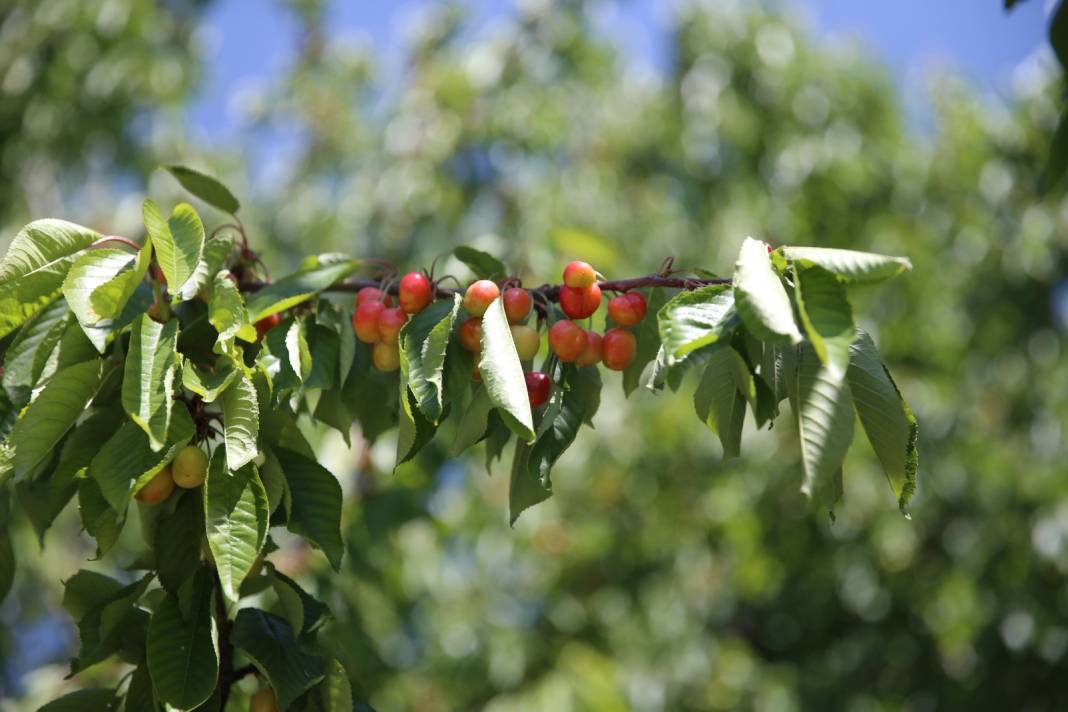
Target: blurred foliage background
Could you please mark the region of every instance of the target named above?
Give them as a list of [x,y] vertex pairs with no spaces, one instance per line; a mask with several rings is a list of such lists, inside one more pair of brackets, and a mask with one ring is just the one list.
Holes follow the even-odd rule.
[[[607,376],[602,411],[554,470],[555,496],[508,529],[506,462],[489,478],[480,459],[452,459],[447,437],[393,473],[391,440],[347,450],[337,433],[319,433],[320,453],[347,491],[344,573],[334,577],[320,555],[282,538],[274,562],[328,601],[336,619],[331,636],[360,696],[381,711],[526,710],[1056,709],[1068,695],[1068,471],[1068,359],[1063,355],[1068,318],[1068,203],[1035,190],[1060,102],[1056,71],[1032,72],[1005,103],[984,101],[951,75],[932,78],[933,131],[909,126],[887,71],[856,51],[816,44],[789,16],[745,3],[681,2],[672,24],[672,64],[662,77],[630,73],[618,48],[591,29],[588,2],[524,3],[513,21],[475,39],[460,5],[437,5],[413,35],[400,85],[384,87],[374,55],[328,38],[321,2],[289,1],[302,41],[290,67],[245,104],[248,133],[289,137],[287,171],[262,181],[246,151],[196,142],[179,111],[201,72],[194,28],[201,2],[9,0],[0,27],[0,213],[5,241],[31,216],[62,215],[106,232],[139,236],[140,199],[184,200],[176,185],[151,167],[172,160],[213,170],[243,197],[252,240],[279,269],[309,252],[340,250],[419,266],[461,243],[496,252],[530,283],[554,279],[565,259],[581,255],[612,277],[652,272],[671,254],[679,265],[726,271],[742,237],[909,255],[915,271],[866,295],[862,313],[921,422],[921,481],[909,521],[902,517],[862,438],[852,448],[836,523],[804,502],[790,422],[756,434],[748,423],[743,459],[723,463],[715,437],[693,416],[688,391],[623,399],[618,377]],[[70,685],[120,678],[124,666],[98,666],[77,681],[62,681],[76,633],[59,604],[61,584],[93,551],[69,510],[40,550],[28,525],[21,531],[16,589],[0,609],[0,710],[29,710]],[[136,527],[127,527],[123,543],[95,567],[112,573],[140,550]],[[449,261],[444,269],[467,280],[463,267]]]

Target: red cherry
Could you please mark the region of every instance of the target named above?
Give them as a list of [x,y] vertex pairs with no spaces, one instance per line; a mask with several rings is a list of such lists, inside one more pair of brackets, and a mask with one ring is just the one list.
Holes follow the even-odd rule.
[[503,293],[502,298],[505,313],[510,324],[518,324],[522,323],[527,319],[532,307],[533,301],[529,293],[524,289],[516,287],[507,288]]
[[605,333],[602,340],[602,356],[605,366],[610,369],[619,371],[625,369],[634,359],[637,344],[635,336],[630,332],[621,328],[612,328]]
[[584,261],[571,261],[565,268],[563,274],[563,280],[565,285],[570,287],[579,289],[587,287],[593,284],[596,280],[596,273],[593,267],[588,263]]
[[584,319],[596,312],[601,302],[601,288],[595,283],[583,288],[574,288],[566,285],[560,288],[559,300],[562,309],[567,316],[573,319]]
[[473,353],[478,353],[481,349],[481,319],[478,317],[470,317],[460,324],[458,335],[458,340],[463,348]]
[[395,343],[378,342],[373,346],[372,355],[373,364],[379,370],[385,372],[391,372],[399,369],[399,346]]
[[380,339],[378,325],[378,320],[381,313],[385,308],[381,301],[371,300],[363,303],[358,306],[352,318],[353,327],[357,337],[361,341],[367,343],[377,343]]
[[399,307],[383,308],[378,317],[377,323],[379,336],[383,343],[392,344],[396,344],[398,339],[398,333],[401,328],[407,322],[407,314]]
[[383,296],[381,290],[375,287],[364,287],[357,292],[356,299],[356,306],[358,307],[367,302],[378,302],[382,303],[387,307],[392,306],[392,298],[388,295]]
[[277,313],[268,315],[254,324],[257,334],[257,340],[262,340],[268,331],[269,331],[281,322],[281,316]]
[[586,347],[587,339],[586,332],[574,322],[566,320],[557,321],[550,329],[548,335],[550,347],[560,360],[566,362],[573,362],[580,356]]
[[647,304],[643,295],[638,292],[628,292],[609,300],[607,308],[609,315],[614,322],[620,326],[631,326],[640,322],[645,316],[647,309]]
[[602,357],[602,336],[593,330],[588,330],[586,347],[576,360],[575,362],[578,367],[593,365],[601,361]]
[[494,282],[484,279],[473,283],[467,288],[463,302],[464,307],[472,316],[481,316],[485,313],[489,306],[499,295],[500,291],[498,286]]
[[551,381],[547,374],[540,372],[528,372],[524,374],[528,395],[528,397],[531,408],[536,408],[548,401],[551,390]]
[[471,380],[475,382],[481,382],[482,378],[481,373],[479,367],[476,365],[472,367],[471,376]]
[[150,268],[151,275],[154,280],[162,286],[167,286],[167,281],[165,276],[159,265],[153,263]]
[[402,278],[399,285],[398,300],[401,308],[408,314],[415,314],[425,308],[432,300],[432,286],[428,277],[420,272],[410,272]]

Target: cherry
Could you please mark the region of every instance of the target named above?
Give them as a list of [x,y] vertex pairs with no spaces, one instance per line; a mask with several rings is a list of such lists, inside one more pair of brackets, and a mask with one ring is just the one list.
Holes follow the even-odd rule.
[[150,267],[151,278],[162,286],[166,286],[167,282],[166,278],[161,268],[158,264],[153,263]]
[[400,307],[383,308],[378,317],[377,322],[379,336],[382,342],[389,344],[396,344],[398,339],[398,333],[401,328],[406,323],[408,316]]
[[175,484],[183,488],[190,489],[200,486],[204,481],[208,466],[208,457],[200,448],[194,445],[188,445],[181,450],[171,464],[172,476]]
[[482,279],[471,284],[466,291],[463,302],[464,307],[472,316],[481,316],[485,313],[489,306],[499,295],[500,291],[498,286],[490,280]]
[[249,712],[278,712],[279,710],[275,693],[272,687],[268,686],[256,691],[251,698],[249,704]]
[[634,358],[637,344],[635,336],[624,328],[614,328],[609,330],[604,334],[602,342],[602,356],[605,366],[610,369],[619,371],[625,369]]
[[378,320],[385,307],[381,301],[371,300],[363,303],[357,307],[352,319],[353,328],[358,339],[365,343],[376,343],[380,340],[378,325]]
[[552,325],[548,335],[550,347],[560,360],[566,362],[574,362],[586,348],[587,340],[587,333],[573,321],[561,320]]
[[529,293],[524,289],[516,287],[507,288],[503,293],[502,298],[505,313],[510,324],[521,324],[527,319],[531,310],[533,304],[533,300]]
[[171,494],[175,487],[171,466],[168,464],[155,475],[151,480],[135,493],[134,497],[138,501],[150,505],[156,505],[167,499]]
[[595,313],[601,302],[601,288],[595,283],[583,288],[574,288],[566,285],[560,288],[559,299],[561,307],[566,315],[573,319],[584,319]]
[[643,295],[638,292],[628,292],[609,300],[607,307],[608,313],[612,320],[620,326],[631,326],[640,322],[645,316],[647,309],[647,304]]
[[481,373],[479,367],[476,365],[472,367],[471,376],[471,380],[475,382],[481,382],[482,378]]
[[377,302],[384,303],[386,307],[392,306],[392,298],[388,295],[383,295],[380,289],[373,287],[363,287],[357,292],[355,305],[358,307],[367,302]]
[[565,268],[563,274],[563,280],[565,285],[569,287],[580,289],[591,286],[596,280],[596,273],[593,267],[588,263],[584,261],[571,261]]
[[262,340],[267,333],[281,322],[281,316],[278,312],[267,316],[258,321],[254,324],[257,334],[257,341]]
[[399,369],[399,347],[396,342],[388,343],[383,341],[374,344],[372,351],[372,360],[375,367],[379,370],[385,372],[391,372]]
[[586,331],[587,337],[586,347],[575,361],[577,366],[586,366],[593,365],[601,361],[602,357],[602,336],[593,330]]
[[471,352],[478,353],[481,349],[481,319],[478,317],[471,317],[461,323],[458,334],[458,338],[462,347]]
[[428,277],[421,272],[410,272],[400,280],[398,296],[399,305],[407,314],[415,314],[425,308],[432,300],[432,286]]
[[540,372],[526,372],[524,376],[531,408],[536,408],[548,401],[551,390],[551,380],[547,374]]
[[510,328],[513,341],[516,347],[520,360],[527,360],[532,359],[537,355],[540,345],[540,339],[538,333],[534,328],[524,325],[512,325]]

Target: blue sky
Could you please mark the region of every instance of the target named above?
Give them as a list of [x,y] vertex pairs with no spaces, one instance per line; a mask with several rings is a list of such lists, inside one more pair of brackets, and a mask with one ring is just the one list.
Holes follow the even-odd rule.
[[[805,15],[817,39],[833,42],[851,39],[889,66],[907,98],[919,94],[924,74],[933,66],[950,66],[971,80],[984,94],[1007,96],[1013,69],[1044,46],[1049,0],[1028,0],[1006,15],[1001,0],[784,0],[781,4]],[[270,0],[216,0],[206,20],[212,47],[207,58],[205,82],[190,116],[195,132],[209,139],[230,137],[240,128],[228,108],[235,93],[247,85],[263,82],[288,63],[296,39],[292,19],[281,3]],[[373,44],[389,69],[391,63],[396,64],[406,25],[418,10],[432,4],[433,0],[334,0],[329,26],[334,34],[358,37]],[[666,0],[605,0],[601,24],[616,41],[627,47],[629,60],[652,68],[662,66],[665,58],[664,17],[672,3]],[[467,0],[476,25],[489,24],[511,12],[515,0]]]

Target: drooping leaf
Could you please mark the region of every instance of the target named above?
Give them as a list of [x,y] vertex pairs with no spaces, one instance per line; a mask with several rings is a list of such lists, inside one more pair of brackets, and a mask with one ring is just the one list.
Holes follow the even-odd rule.
[[155,249],[157,261],[167,281],[172,297],[180,299],[184,285],[194,273],[201,258],[205,239],[205,231],[200,218],[192,206],[186,203],[181,203],[176,206],[169,217],[165,221],[157,205],[150,200],[145,200],[142,211],[144,224]]
[[125,267],[109,280],[98,286],[88,295],[91,308],[104,319],[114,319],[120,316],[127,303],[143,280],[151,262],[152,252],[152,243],[148,241],[127,263]]
[[218,400],[223,415],[225,452],[229,469],[234,470],[239,469],[252,460],[258,452],[257,441],[259,430],[259,405],[255,388],[248,376],[241,374],[222,393]]
[[720,440],[725,458],[739,457],[740,445],[746,409],[746,400],[737,387],[734,360],[737,355],[729,345],[723,344],[711,349],[700,381],[694,393],[694,404],[698,417],[716,433]]
[[62,600],[62,606],[74,620],[80,620],[92,609],[111,599],[123,586],[120,582],[110,577],[95,571],[82,569],[77,572],[64,582],[64,592]]
[[148,628],[147,649],[147,662],[155,691],[162,702],[179,709],[190,710],[210,697],[218,679],[219,667],[217,632],[212,612],[213,582],[206,568],[200,568],[194,576],[186,582],[182,595],[166,594],[153,614]]
[[286,709],[295,700],[325,677],[326,667],[323,659],[304,649],[298,642],[289,624],[278,616],[259,610],[247,608],[239,611],[233,625],[232,638],[233,644],[249,657],[275,691],[279,708]]
[[234,367],[231,361],[225,358],[219,358],[214,365],[216,370],[209,372],[197,367],[191,360],[184,360],[182,366],[182,386],[199,395],[205,403],[213,403],[219,396],[234,380],[239,375],[240,371]]
[[462,300],[457,293],[451,303],[445,300],[435,302],[416,315],[403,326],[399,335],[399,346],[405,353],[407,361],[408,384],[417,405],[427,419],[436,424],[440,419],[444,406],[444,370],[446,353],[455,319]]
[[[77,489],[80,515],[83,526],[88,534],[95,540],[97,545],[96,558],[103,556],[116,542],[125,522],[125,506],[121,514],[112,508],[102,493],[100,487],[96,481],[90,478],[77,479]],[[130,424],[135,430],[140,431]]]
[[169,165],[163,167],[176,178],[183,187],[195,196],[212,206],[224,212],[236,214],[240,207],[240,203],[228,188],[215,178],[199,171],[181,165]]
[[209,321],[219,334],[217,342],[225,347],[236,337],[248,342],[256,341],[256,331],[250,322],[243,298],[229,270],[221,270],[214,276],[209,305]]
[[[336,389],[340,386],[339,379],[339,359],[338,355],[341,339],[337,333],[329,328],[316,323],[306,323],[308,367],[305,377],[305,387],[309,389]],[[351,325],[347,330],[351,335],[352,331]],[[347,373],[349,364],[345,365],[345,373]]]
[[78,656],[70,662],[72,675],[78,673],[104,660],[118,651],[127,632],[139,619],[143,619],[145,613],[133,605],[141,598],[152,578],[152,574],[147,574],[139,580],[118,589],[108,596],[97,601],[82,615],[78,623],[79,635],[81,644]]
[[453,455],[458,455],[473,446],[484,438],[487,432],[489,416],[494,406],[484,386],[478,385],[474,390],[470,401],[461,414],[452,449]]
[[143,662],[134,670],[124,697],[124,711],[143,710],[156,711],[158,703],[156,699],[147,662]]
[[165,444],[170,421],[174,392],[174,379],[178,371],[179,357],[177,349],[178,320],[172,319],[162,325],[143,314],[132,325],[122,387],[122,399],[123,407],[133,421],[144,430],[153,449],[161,449]]
[[289,367],[302,384],[310,374],[312,366],[312,360],[306,336],[304,320],[298,318],[292,320],[285,332],[285,353]]
[[504,277],[507,272],[506,266],[497,258],[483,251],[467,246],[460,246],[455,248],[453,253],[456,258],[462,262],[480,279],[490,279]]
[[287,611],[287,618],[290,622],[293,630],[299,636],[303,635],[318,628],[328,614],[328,610],[325,605],[302,589],[295,581],[275,569],[271,575],[272,581],[272,587],[279,596],[280,600],[284,598],[283,606]]
[[531,443],[534,439],[534,426],[522,367],[513,339],[500,296],[492,302],[482,318],[480,372],[488,394],[506,424],[521,438]]
[[247,304],[251,321],[254,323],[272,314],[286,310],[307,300],[324,289],[352,274],[361,264],[359,260],[347,259],[343,261],[330,261],[303,269],[268,285],[254,294]]
[[[138,260],[136,256],[125,249],[111,248],[102,248],[88,251],[79,256],[70,268],[63,283],[62,291],[70,307],[83,326],[91,327],[107,319],[112,319],[118,315],[106,314],[97,308],[97,302],[110,309],[113,305],[113,298],[93,298],[100,288],[104,287],[116,279],[122,277],[122,281],[135,270]],[[138,283],[134,282],[127,298],[132,294]],[[120,306],[125,306],[125,298]]]
[[656,287],[649,291],[647,302],[647,316],[639,325],[635,331],[637,346],[634,358],[630,364],[624,369],[622,383],[625,396],[629,396],[640,385],[641,375],[647,365],[654,360],[661,345],[661,340],[657,315],[666,302],[666,297],[663,289]]
[[906,258],[842,249],[784,246],[780,249],[783,256],[803,267],[815,265],[842,278],[845,282],[853,284],[878,282],[891,278],[911,269],[911,262]]
[[291,530],[308,538],[322,550],[335,570],[339,570],[344,548],[340,530],[342,495],[341,487],[334,475],[314,460],[298,453],[284,448],[272,448],[285,474],[292,496],[292,514],[288,525]]
[[85,688],[68,693],[40,707],[38,712],[113,712],[118,709],[119,700],[115,695],[115,690],[103,688]]
[[208,543],[213,555],[223,592],[228,599],[236,601],[241,583],[247,577],[262,549],[266,539],[269,515],[267,495],[254,464],[249,463],[235,471],[228,471],[224,454],[217,449],[211,460],[208,475],[204,485],[204,513]]
[[26,403],[42,372],[45,361],[66,330],[69,310],[64,299],[57,299],[28,320],[18,332],[4,353],[2,377],[0,381],[8,398],[15,404]]
[[409,387],[409,366],[406,350],[399,351],[398,391],[398,426],[396,467],[415,456],[432,438],[437,426],[426,418],[415,403]]
[[853,403],[844,372],[836,373],[829,367],[821,363],[813,348],[806,343],[800,350],[796,375],[797,407],[794,411],[799,433],[804,477],[802,491],[828,507],[832,507],[841,496],[841,466],[853,437],[854,422]]
[[833,274],[816,265],[795,272],[795,291],[799,312],[806,332],[818,357],[834,374],[844,373],[849,361],[850,345],[854,339],[855,331],[852,308],[846,294],[845,288]]
[[697,290],[681,292],[666,303],[657,314],[659,334],[664,350],[666,365],[670,367],[694,351],[726,337],[737,327],[740,321],[734,306],[735,297],[729,285],[707,285]]
[[232,235],[223,233],[205,240],[203,252],[191,277],[179,289],[182,302],[194,299],[203,291],[205,297],[209,297],[213,284],[214,277],[225,268],[227,260],[235,245],[235,240]]
[[742,244],[736,264],[733,280],[733,289],[736,308],[747,328],[760,340],[778,343],[800,343],[802,336],[794,320],[792,305],[781,279],[773,267],[765,242],[747,237]]
[[[1068,109],[1064,109],[1061,114],[1051,140],[1046,161],[1039,182],[1039,189],[1042,194],[1047,193],[1061,182],[1068,167]],[[1058,17],[1065,16],[1065,4],[1061,1],[1059,8]]]
[[[157,573],[161,583],[168,592],[177,595],[180,588],[197,570],[201,561],[202,541],[204,529],[203,510],[199,493],[195,491],[184,491],[172,513],[162,512],[156,525],[153,546]],[[220,577],[223,570],[220,565]]]
[[326,669],[326,676],[319,688],[321,704],[324,712],[353,712],[353,699],[350,681],[344,668],[338,660],[334,659],[329,662]]
[[860,331],[851,349],[851,358],[847,373],[847,378],[851,395],[863,428],[885,472],[892,489],[897,496],[900,509],[904,514],[916,487],[918,464],[918,423],[885,366],[873,341],[867,333]]

